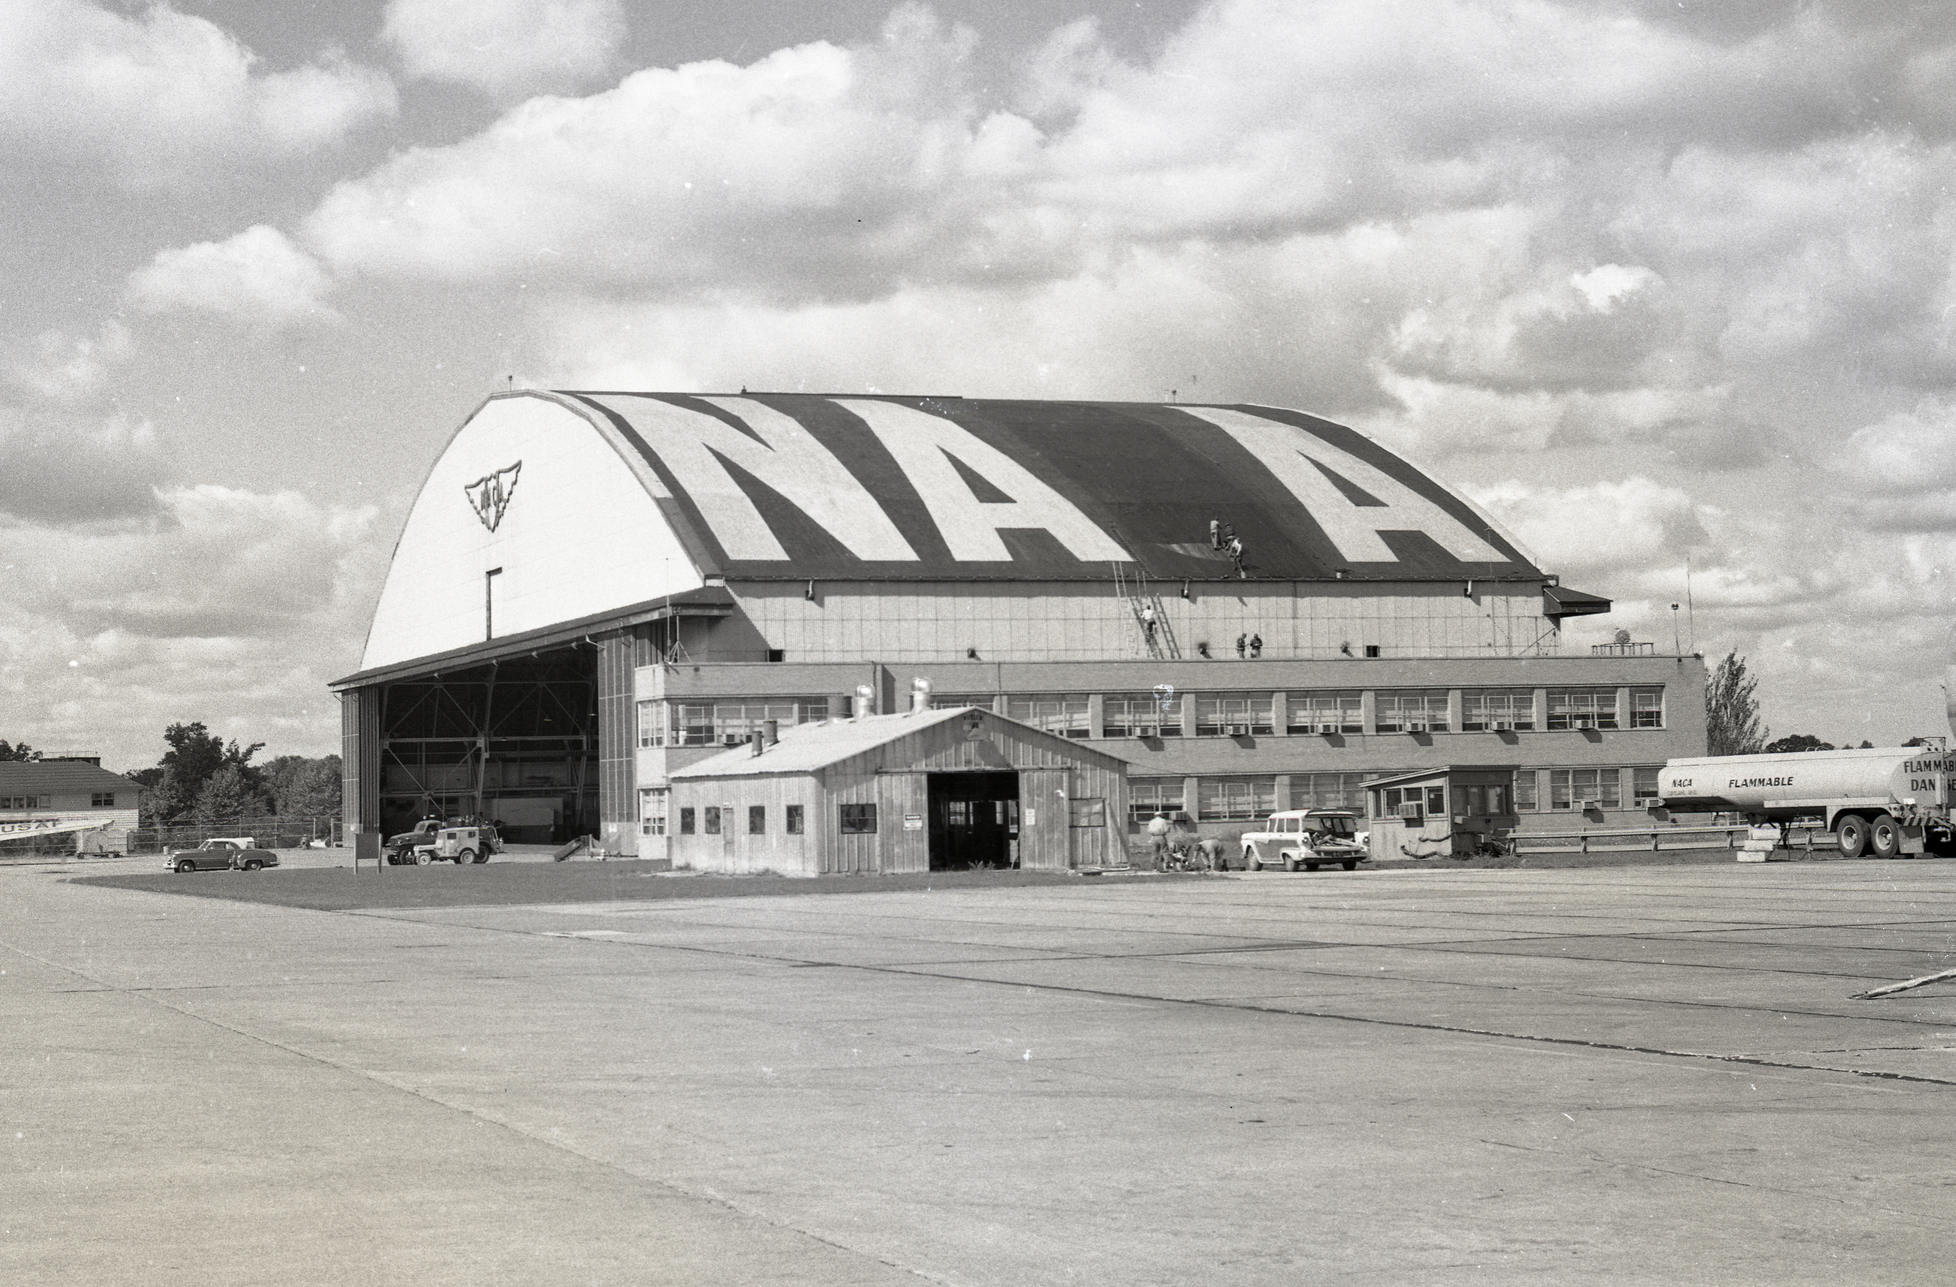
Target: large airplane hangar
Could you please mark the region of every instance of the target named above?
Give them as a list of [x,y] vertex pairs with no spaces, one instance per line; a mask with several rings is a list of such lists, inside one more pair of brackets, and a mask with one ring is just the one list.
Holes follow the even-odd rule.
[[[411,507],[374,614],[360,671],[341,680],[348,829],[392,832],[429,813],[494,817],[520,842],[595,836],[603,850],[715,867],[719,847],[692,842],[705,818],[673,807],[674,774],[781,729],[933,706],[974,706],[1087,751],[1058,790],[1108,809],[1101,760],[1126,763],[1123,829],[1161,810],[1228,834],[1281,807],[1363,807],[1363,780],[1457,763],[1514,767],[1513,803],[1525,826],[1636,818],[1665,758],[1704,751],[1703,662],[1632,641],[1565,650],[1563,620],[1608,609],[1609,601],[1568,588],[1469,500],[1362,433],[1307,414],[1269,407],[757,394],[520,391],[491,397],[451,436]],[[982,843],[972,809],[947,787],[929,819],[893,815],[877,825],[926,831],[931,867],[1014,859],[1019,787],[993,778]],[[810,800],[799,825],[841,828],[841,801]],[[742,825],[785,825],[730,799]]]

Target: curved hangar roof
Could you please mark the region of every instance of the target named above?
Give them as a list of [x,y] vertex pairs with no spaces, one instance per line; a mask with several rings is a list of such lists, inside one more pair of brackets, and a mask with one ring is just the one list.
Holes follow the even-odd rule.
[[[617,392],[525,392],[492,396],[454,435],[417,497],[399,542],[369,638],[366,667],[481,641],[486,600],[497,636],[581,618],[702,586],[706,580],[1101,580],[1116,563],[1154,579],[1233,576],[1231,559],[1210,546],[1209,521],[1227,522],[1242,542],[1244,571],[1253,579],[1540,579],[1543,574],[1516,541],[1466,499],[1360,432],[1300,412],[1260,407],[769,394],[720,396]],[[432,620],[446,613],[467,618],[449,629]]]

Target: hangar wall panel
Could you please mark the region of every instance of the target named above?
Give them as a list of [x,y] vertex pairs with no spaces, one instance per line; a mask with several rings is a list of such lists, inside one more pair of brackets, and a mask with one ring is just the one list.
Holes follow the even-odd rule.
[[357,688],[339,694],[342,719],[342,821],[348,835],[379,828],[380,690],[372,688]]
[[[487,637],[491,610],[496,637],[554,625],[701,586],[703,581],[644,481],[595,424],[557,402],[538,397],[492,398],[460,429],[436,463],[408,516],[369,630],[362,670],[482,642]],[[484,481],[503,472],[504,505],[485,522],[474,503]]]

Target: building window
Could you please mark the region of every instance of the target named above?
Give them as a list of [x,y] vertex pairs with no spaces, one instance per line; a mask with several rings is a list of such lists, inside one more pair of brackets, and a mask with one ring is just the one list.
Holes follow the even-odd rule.
[[1275,800],[1276,789],[1274,775],[1203,778],[1198,782],[1198,820],[1203,821],[1251,821],[1260,819],[1276,811]]
[[52,807],[52,796],[23,795],[17,796],[0,797],[0,808],[13,809],[31,809]]
[[115,793],[92,793],[91,798],[91,807],[98,808],[115,808]]
[[1010,718],[1050,733],[1070,738],[1083,739],[1089,737],[1088,698],[1085,694],[1014,694],[1007,697],[1006,715]]
[[1534,697],[1531,689],[1469,689],[1462,692],[1462,731],[1493,731],[1508,730],[1529,731],[1534,729]]
[[1449,725],[1447,690],[1381,690],[1376,695],[1376,728],[1379,733],[1448,731]]
[[1462,801],[1462,813],[1469,816],[1482,817],[1507,815],[1512,811],[1508,808],[1510,792],[1508,787],[1497,784],[1483,785],[1467,785],[1459,788]]
[[669,707],[666,703],[654,701],[644,701],[637,704],[638,726],[638,746],[643,747],[661,747],[668,744]]
[[1145,825],[1158,811],[1172,818],[1184,811],[1184,779],[1179,777],[1161,777],[1157,778],[1131,778],[1129,784],[1131,820]]
[[1619,776],[1617,768],[1594,769],[1559,769],[1551,771],[1551,795],[1550,806],[1552,810],[1574,810],[1586,803],[1598,809],[1617,809],[1621,807]]
[[753,835],[765,834],[766,830],[765,817],[765,805],[751,805],[748,809],[748,834]]
[[1427,812],[1444,813],[1445,793],[1443,787],[1408,787],[1404,788],[1386,788],[1383,792],[1384,816],[1396,816],[1409,826],[1423,826]]
[[838,804],[838,821],[840,834],[872,834],[877,832],[877,805],[873,803]]
[[1270,692],[1200,694],[1196,700],[1196,735],[1209,737],[1272,734],[1274,730],[1273,708],[1274,694]]
[[702,809],[703,833],[707,835],[716,835],[721,834],[721,820],[722,808],[713,806],[707,806]]
[[682,807],[679,811],[679,835],[690,835],[695,833],[695,822],[696,810],[692,807]]
[[1375,774],[1345,773],[1309,773],[1291,775],[1291,807],[1309,809],[1360,809],[1365,802],[1361,781]]
[[1663,710],[1663,688],[1632,688],[1631,693],[1630,727],[1637,729],[1658,729],[1664,727]]
[[1532,812],[1538,810],[1536,770],[1530,769],[1518,769],[1515,778],[1514,803],[1517,812]]
[[1328,691],[1324,692],[1292,692],[1287,695],[1287,731],[1292,734],[1360,733],[1364,731],[1361,709],[1361,694],[1356,691]]
[[1595,688],[1591,689],[1552,689],[1548,691],[1547,726],[1549,730],[1596,729],[1614,729],[1618,727],[1615,688]]
[[1182,698],[1178,692],[1162,700],[1152,693],[1109,693],[1103,700],[1103,735],[1107,737],[1178,737],[1183,735]]
[[1106,804],[1103,798],[1076,798],[1069,801],[1069,819],[1071,828],[1097,828],[1106,826]]
[[665,742],[644,742],[645,719],[641,716],[641,745],[706,746],[739,744],[763,729],[766,722],[772,720],[781,728],[828,719],[829,709],[827,697],[796,697],[792,698],[762,698],[673,703],[668,716],[670,727],[660,729]]
[[1658,782],[1660,771],[1660,766],[1646,766],[1632,768],[1633,782],[1633,804],[1637,807],[1647,807],[1657,803],[1659,799]]
[[665,836],[667,832],[667,815],[668,793],[665,789],[641,789],[639,793],[640,813],[640,835],[650,837]]
[[785,833],[793,835],[799,835],[804,833],[803,814],[803,806],[799,804],[785,805]]

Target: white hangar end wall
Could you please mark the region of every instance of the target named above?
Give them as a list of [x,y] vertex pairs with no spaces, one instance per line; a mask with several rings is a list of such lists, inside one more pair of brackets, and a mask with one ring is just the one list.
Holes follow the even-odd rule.
[[411,507],[373,618],[361,671],[341,681],[349,827],[391,832],[425,809],[498,814],[526,839],[595,833],[610,853],[669,854],[669,775],[763,725],[844,716],[868,683],[874,710],[894,710],[913,679],[1129,762],[1136,810],[1172,807],[1225,834],[1271,808],[1360,802],[1360,778],[1448,763],[1512,764],[1539,820],[1580,799],[1632,820],[1644,782],[1667,757],[1704,752],[1701,660],[1657,655],[1649,643],[1573,656],[1562,648],[1561,617],[1607,609],[1607,602],[1560,589],[1530,553],[1445,485],[1350,429],[1282,409],[758,395],[521,393],[490,397],[447,442]]

